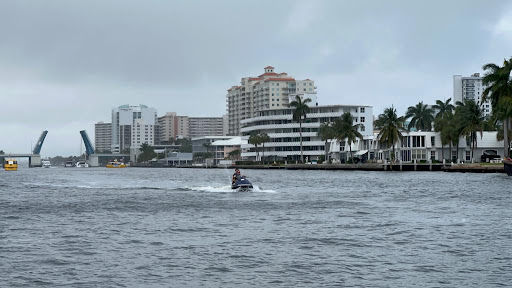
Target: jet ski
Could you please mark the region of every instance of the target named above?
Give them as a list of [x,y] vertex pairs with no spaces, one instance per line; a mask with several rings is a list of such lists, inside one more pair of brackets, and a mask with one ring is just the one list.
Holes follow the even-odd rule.
[[247,191],[252,189],[253,187],[252,183],[244,176],[240,175],[241,176],[237,176],[237,178],[235,182],[233,182],[231,188],[234,189],[238,189],[238,191]]

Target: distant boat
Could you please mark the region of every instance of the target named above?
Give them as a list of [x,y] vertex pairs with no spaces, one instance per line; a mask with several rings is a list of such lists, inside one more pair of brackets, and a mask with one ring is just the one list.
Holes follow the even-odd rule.
[[50,168],[51,166],[51,162],[47,160],[43,160],[42,163],[42,167],[46,168]]
[[72,161],[66,161],[64,167],[75,167],[75,163]]
[[77,162],[76,165],[77,168],[87,168],[90,166],[85,162],[87,161],[81,160]]
[[106,168],[124,168],[127,166],[122,162],[120,162],[116,160],[109,162],[106,166]]
[[13,159],[5,159],[4,162],[4,167],[5,171],[17,171],[18,167],[18,163],[17,160]]
[[512,159],[510,158],[506,158],[505,160],[504,158],[503,164],[504,162],[504,166],[505,172],[506,172],[508,176],[512,176]]

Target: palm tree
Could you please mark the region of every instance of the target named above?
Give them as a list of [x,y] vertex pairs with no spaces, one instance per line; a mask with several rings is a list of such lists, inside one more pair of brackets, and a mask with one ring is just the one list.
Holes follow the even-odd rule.
[[238,160],[241,153],[240,149],[235,149],[237,150],[234,150],[228,153],[229,158],[233,160]]
[[419,130],[428,131],[432,131],[432,123],[434,119],[433,114],[433,110],[426,105],[423,104],[423,102],[419,102],[416,106],[409,106],[404,119],[412,118],[408,126],[409,131],[413,127]]
[[378,136],[379,142],[387,144],[388,148],[390,145],[392,148],[392,161],[396,160],[395,159],[395,144],[403,137],[401,132],[403,129],[404,117],[398,117],[396,113],[396,109],[392,106],[385,109],[383,113],[379,115],[379,116],[375,123],[376,128],[380,129]]
[[259,134],[260,144],[262,144],[262,160],[264,164],[264,149],[265,149],[264,145],[266,142],[270,142],[270,138],[268,134],[265,133],[261,133]]
[[[451,154],[451,148],[453,132],[453,110],[456,108],[451,103],[451,98],[443,102],[440,100],[436,100],[436,104],[432,108],[439,111],[438,112],[435,117],[434,122],[434,131],[440,132],[442,145],[441,149],[442,155],[442,159],[445,159],[444,154],[444,147],[447,143],[450,144],[450,156]],[[445,131],[446,128],[450,131]]]
[[461,119],[461,128],[462,135],[465,135],[466,137],[470,137],[471,143],[471,161],[474,162],[474,149],[477,145],[477,132],[480,132],[482,138],[483,134],[483,128],[484,118],[482,109],[472,100],[467,100],[461,108],[461,112],[463,112]]
[[257,162],[259,157],[258,146],[261,142],[259,135],[255,133],[254,133],[252,134],[251,134],[248,140],[248,143],[253,145],[255,146],[256,156],[256,160]]
[[432,109],[438,110],[438,112],[435,117],[436,118],[442,118],[448,114],[448,115],[453,114],[454,109],[455,109],[454,105],[450,103],[451,101],[451,97],[444,102],[440,100],[436,100],[436,104],[432,106],[434,108]]
[[300,142],[301,162],[302,163],[304,163],[303,149],[302,142],[302,122],[306,119],[306,115],[309,111],[310,109],[308,105],[307,104],[311,102],[311,98],[302,99],[300,96],[296,95],[295,100],[290,103],[290,106],[295,108],[294,112],[293,113],[293,120],[299,123]]
[[482,93],[482,103],[484,103],[489,97],[493,111],[500,115],[499,120],[503,120],[504,151],[506,157],[510,156],[510,140],[508,136],[508,131],[510,128],[510,119],[512,116],[512,79],[510,78],[512,69],[512,57],[508,60],[505,59],[502,67],[492,63],[488,63],[482,67],[486,71],[482,83],[488,86]]
[[353,157],[352,152],[351,145],[356,142],[357,138],[363,140],[363,135],[357,130],[363,125],[359,124],[353,124],[354,118],[350,112],[346,112],[334,122],[334,128],[335,138],[340,142],[346,140],[349,147],[350,155],[352,163],[353,161]]
[[317,134],[324,142],[325,140],[325,160],[328,164],[329,162],[329,153],[331,149],[330,144],[328,150],[327,146],[328,148],[328,141],[329,139],[333,139],[335,138],[333,126],[329,123],[322,123]]

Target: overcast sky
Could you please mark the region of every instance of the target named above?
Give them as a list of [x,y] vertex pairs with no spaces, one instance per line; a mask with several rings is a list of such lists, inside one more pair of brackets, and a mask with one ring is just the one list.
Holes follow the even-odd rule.
[[42,152],[43,156],[80,154],[80,130],[85,129],[93,139],[94,123],[100,121],[110,122],[111,108],[124,104],[145,104],[157,108],[159,116],[169,111],[192,116],[220,116],[225,113],[225,95],[228,88],[239,83],[241,77],[260,75],[267,64],[298,79],[315,79],[320,104],[358,104],[373,105],[376,116],[393,103],[402,114],[408,106],[421,102],[432,103],[437,99],[446,99],[452,96],[452,78],[454,74],[468,75],[481,70],[482,65],[489,62],[502,63],[503,58],[512,56],[512,5],[507,1],[364,1],[303,1],[71,1],[45,1],[1,0],[0,8],[0,149],[9,152],[28,152],[44,129],[50,130]]

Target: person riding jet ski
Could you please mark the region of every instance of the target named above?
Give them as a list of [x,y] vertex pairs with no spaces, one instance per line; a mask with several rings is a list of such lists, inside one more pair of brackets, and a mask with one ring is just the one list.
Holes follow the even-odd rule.
[[232,189],[236,189],[245,190],[252,189],[253,187],[252,183],[244,176],[240,173],[239,169],[235,169],[235,173],[233,174],[232,185]]

